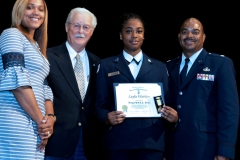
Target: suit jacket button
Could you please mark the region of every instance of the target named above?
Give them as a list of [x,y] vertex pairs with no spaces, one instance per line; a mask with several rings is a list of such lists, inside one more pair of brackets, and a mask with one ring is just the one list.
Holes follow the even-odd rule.
[[179,95],[182,95],[184,93],[181,91],[180,90]]
[[84,110],[84,107],[82,107],[82,110]]
[[181,105],[178,105],[177,108],[180,109],[181,107]]
[[81,123],[79,121],[78,126],[81,126]]

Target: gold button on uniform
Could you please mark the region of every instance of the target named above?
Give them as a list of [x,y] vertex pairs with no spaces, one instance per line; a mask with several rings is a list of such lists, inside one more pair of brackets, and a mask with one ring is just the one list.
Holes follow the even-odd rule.
[[79,121],[78,126],[81,126],[81,123]]

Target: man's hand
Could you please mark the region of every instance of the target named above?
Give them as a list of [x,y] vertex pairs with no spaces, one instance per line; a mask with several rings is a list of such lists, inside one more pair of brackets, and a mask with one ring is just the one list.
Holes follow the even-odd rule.
[[231,159],[221,156],[216,156],[215,155],[214,160],[229,160]]
[[178,115],[177,111],[172,108],[168,106],[164,106],[161,110],[161,112],[164,114],[162,116],[167,120],[170,122],[177,122],[178,120]]
[[122,113],[124,112],[120,111],[111,111],[113,112],[109,112],[108,115],[107,120],[107,124],[111,125],[115,125],[123,122],[125,118],[126,115]]

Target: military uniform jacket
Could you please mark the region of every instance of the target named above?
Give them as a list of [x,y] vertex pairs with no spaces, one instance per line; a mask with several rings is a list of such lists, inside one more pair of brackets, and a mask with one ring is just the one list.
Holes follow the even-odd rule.
[[[144,149],[144,148],[160,150],[163,151],[164,149],[164,133],[165,129],[163,126],[161,118],[127,118],[120,124],[112,126],[109,126],[106,124],[107,114],[112,111],[115,111],[115,104],[113,83],[153,83],[162,82],[164,90],[167,91],[167,78],[168,80],[165,64],[155,59],[149,57],[143,53],[143,60],[142,65],[138,74],[135,81],[134,79],[124,57],[122,53],[121,54],[102,60],[100,66],[99,72],[97,74],[97,91],[96,106],[97,114],[98,118],[101,123],[106,129],[103,140],[104,146],[103,148],[107,150],[130,149]],[[112,73],[118,73],[116,74],[110,74]]]
[[213,160],[215,155],[226,156],[224,157],[234,158],[236,140],[237,136],[239,116],[239,103],[236,83],[234,66],[232,60],[227,57],[216,54],[209,53],[204,49],[203,49],[189,71],[186,79],[181,86],[179,82],[179,68],[181,61],[181,56],[167,63],[167,67],[169,75],[169,84],[170,102],[167,103],[178,112],[179,120],[177,131],[169,131],[166,138],[167,140],[166,144],[167,148],[167,160]]

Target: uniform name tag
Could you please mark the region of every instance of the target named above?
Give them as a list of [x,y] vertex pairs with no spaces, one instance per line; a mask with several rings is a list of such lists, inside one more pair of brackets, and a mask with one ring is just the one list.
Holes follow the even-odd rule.
[[197,76],[197,80],[201,80],[210,81],[214,81],[214,75],[208,74],[202,74],[198,73]]
[[115,71],[117,72],[108,73],[108,77],[118,75],[121,73],[119,71]]

